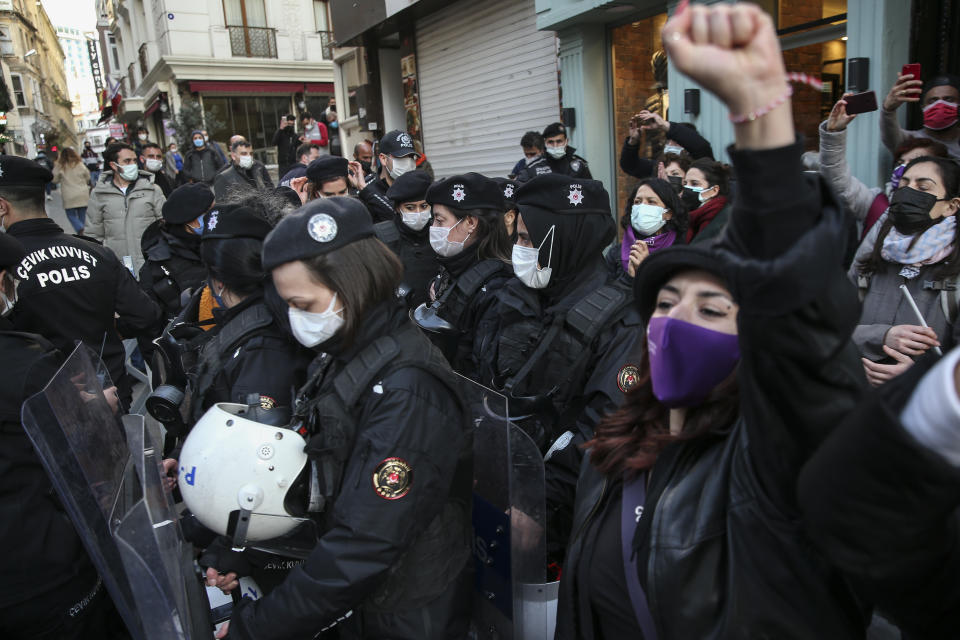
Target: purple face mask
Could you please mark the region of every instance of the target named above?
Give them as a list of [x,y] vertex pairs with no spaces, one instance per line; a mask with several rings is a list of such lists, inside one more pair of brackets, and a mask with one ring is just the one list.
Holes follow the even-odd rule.
[[897,189],[900,181],[905,170],[907,164],[901,164],[896,167],[893,171],[891,175],[891,184],[893,189]]
[[649,320],[647,334],[651,378],[654,394],[661,403],[670,408],[692,407],[701,403],[717,385],[727,378],[736,366],[740,358],[738,336],[722,333],[668,317],[659,317]]

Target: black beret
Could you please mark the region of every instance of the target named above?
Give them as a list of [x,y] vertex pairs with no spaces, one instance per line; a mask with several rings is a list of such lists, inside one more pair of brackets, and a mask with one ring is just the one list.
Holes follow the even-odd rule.
[[342,157],[329,155],[314,159],[306,168],[306,175],[309,181],[317,185],[325,181],[348,177],[348,160]]
[[610,202],[608,193],[600,181],[574,178],[559,173],[549,173],[537,177],[521,185],[516,192],[515,199],[521,214],[526,207],[544,210],[559,214],[605,213],[610,216]]
[[414,144],[413,138],[406,131],[394,130],[385,134],[379,141],[379,152],[395,157],[402,157],[417,154]]
[[0,160],[0,187],[9,186],[42,186],[52,181],[53,177],[52,172],[35,162],[18,156],[8,155],[1,155]]
[[6,233],[0,233],[0,270],[4,270],[21,262],[26,255],[25,249],[19,240]]
[[204,219],[204,230],[202,236],[203,241],[215,239],[244,238],[263,239],[272,231],[271,225],[251,208],[240,204],[214,208]]
[[208,186],[202,183],[184,184],[172,191],[162,207],[162,217],[171,224],[185,224],[194,220],[209,210],[214,201],[214,194]]
[[283,218],[265,240],[262,256],[264,270],[271,270],[280,265],[293,261],[311,258],[334,250],[361,239],[374,235],[373,221],[365,205],[355,198],[339,196],[314,200]]
[[639,266],[634,281],[635,304],[645,323],[652,316],[658,294],[662,286],[676,273],[688,270],[703,270],[713,274],[726,281],[724,262],[714,253],[711,242],[698,245],[677,245],[652,253]]
[[544,139],[556,136],[561,134],[565,136],[567,135],[566,127],[560,122],[554,122],[546,127],[543,132],[542,135]]
[[494,177],[493,180],[499,185],[503,192],[503,196],[505,201],[505,210],[516,209],[516,193],[520,186],[518,182],[502,177]]
[[433,181],[426,172],[419,170],[405,173],[396,179],[386,192],[387,197],[397,205],[404,202],[411,202],[425,200],[427,192]]
[[485,209],[491,209],[502,213],[505,209],[503,193],[499,185],[491,179],[474,172],[453,176],[434,183],[427,192],[427,201],[432,204],[442,204],[449,207],[462,210]]

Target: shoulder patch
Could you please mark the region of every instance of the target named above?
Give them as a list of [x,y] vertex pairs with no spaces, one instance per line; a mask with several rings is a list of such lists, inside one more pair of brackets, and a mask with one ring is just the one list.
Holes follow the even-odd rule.
[[582,164],[580,160],[575,159],[570,162],[570,166],[573,171],[579,171],[581,168]]
[[261,394],[259,402],[262,409],[267,410],[274,409],[277,405],[276,400],[271,397]]
[[622,392],[626,393],[638,384],[639,380],[639,369],[634,365],[626,365],[620,369],[617,375],[617,383],[618,387]]
[[372,479],[374,489],[378,496],[387,500],[396,500],[406,496],[409,492],[412,484],[413,474],[411,466],[404,460],[398,457],[391,457],[383,460],[374,471]]

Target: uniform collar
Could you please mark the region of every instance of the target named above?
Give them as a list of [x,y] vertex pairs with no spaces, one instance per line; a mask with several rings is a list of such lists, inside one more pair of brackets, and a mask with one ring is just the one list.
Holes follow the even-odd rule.
[[46,216],[38,218],[32,218],[20,221],[10,226],[7,230],[10,235],[15,237],[31,235],[45,235],[60,234],[64,233],[63,229],[54,221],[50,218]]

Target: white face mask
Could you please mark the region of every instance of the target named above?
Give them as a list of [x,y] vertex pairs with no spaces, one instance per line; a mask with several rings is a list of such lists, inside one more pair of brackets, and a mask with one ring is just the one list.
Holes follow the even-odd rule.
[[533,162],[539,157],[540,157],[538,154],[537,156],[525,157],[524,160],[526,165],[530,165]]
[[252,156],[240,156],[238,160],[238,166],[244,169],[250,169],[253,165],[254,160]]
[[306,347],[311,348],[328,340],[341,328],[344,322],[342,315],[342,309],[334,310],[337,297],[335,293],[328,307],[323,313],[317,313],[309,312],[292,307],[288,308],[288,316],[293,334],[296,340]]
[[668,209],[644,203],[642,204],[633,204],[631,212],[631,224],[634,229],[645,236],[651,235],[664,226],[665,222],[663,215]]
[[[548,231],[542,243],[537,248],[527,247],[515,244],[512,250],[512,261],[514,272],[524,285],[534,289],[542,289],[546,287],[552,274],[550,264],[552,260],[553,239],[555,235],[555,224]],[[541,270],[538,266],[539,254],[544,244],[550,238],[551,244],[547,266]]]
[[146,141],[148,136],[146,135],[148,134],[139,134],[138,136],[139,140],[144,141]]
[[447,228],[435,226],[431,227],[429,232],[430,236],[430,244],[434,251],[441,257],[451,257],[460,253],[464,250],[466,240],[470,237],[469,232],[464,241],[458,242],[449,241],[448,237],[450,232],[466,218],[463,218],[451,227]]
[[145,164],[145,170],[155,173],[161,169],[163,164],[161,160],[153,159],[146,159]]
[[402,158],[392,157],[392,168],[388,170],[390,176],[395,180],[405,173],[412,171],[416,169],[416,159],[412,156],[408,156]]
[[566,145],[555,147],[547,147],[546,151],[551,157],[555,159],[559,159],[563,157],[566,153]]
[[432,212],[430,208],[428,208],[424,211],[414,212],[401,211],[401,216],[403,224],[409,228],[416,231],[422,230],[430,221],[432,217]]
[[[0,281],[0,303],[3,303],[0,307],[0,317],[6,317],[12,311],[17,300],[17,290],[19,282],[8,274],[4,274],[3,278]],[[6,292],[8,288],[12,288],[13,292],[12,297],[8,297]]]
[[678,155],[683,152],[683,148],[679,146],[669,145],[664,146],[664,154],[674,154]]
[[123,165],[125,166],[120,167],[120,175],[124,180],[132,182],[132,181],[136,180],[139,175],[139,167],[135,164]]

